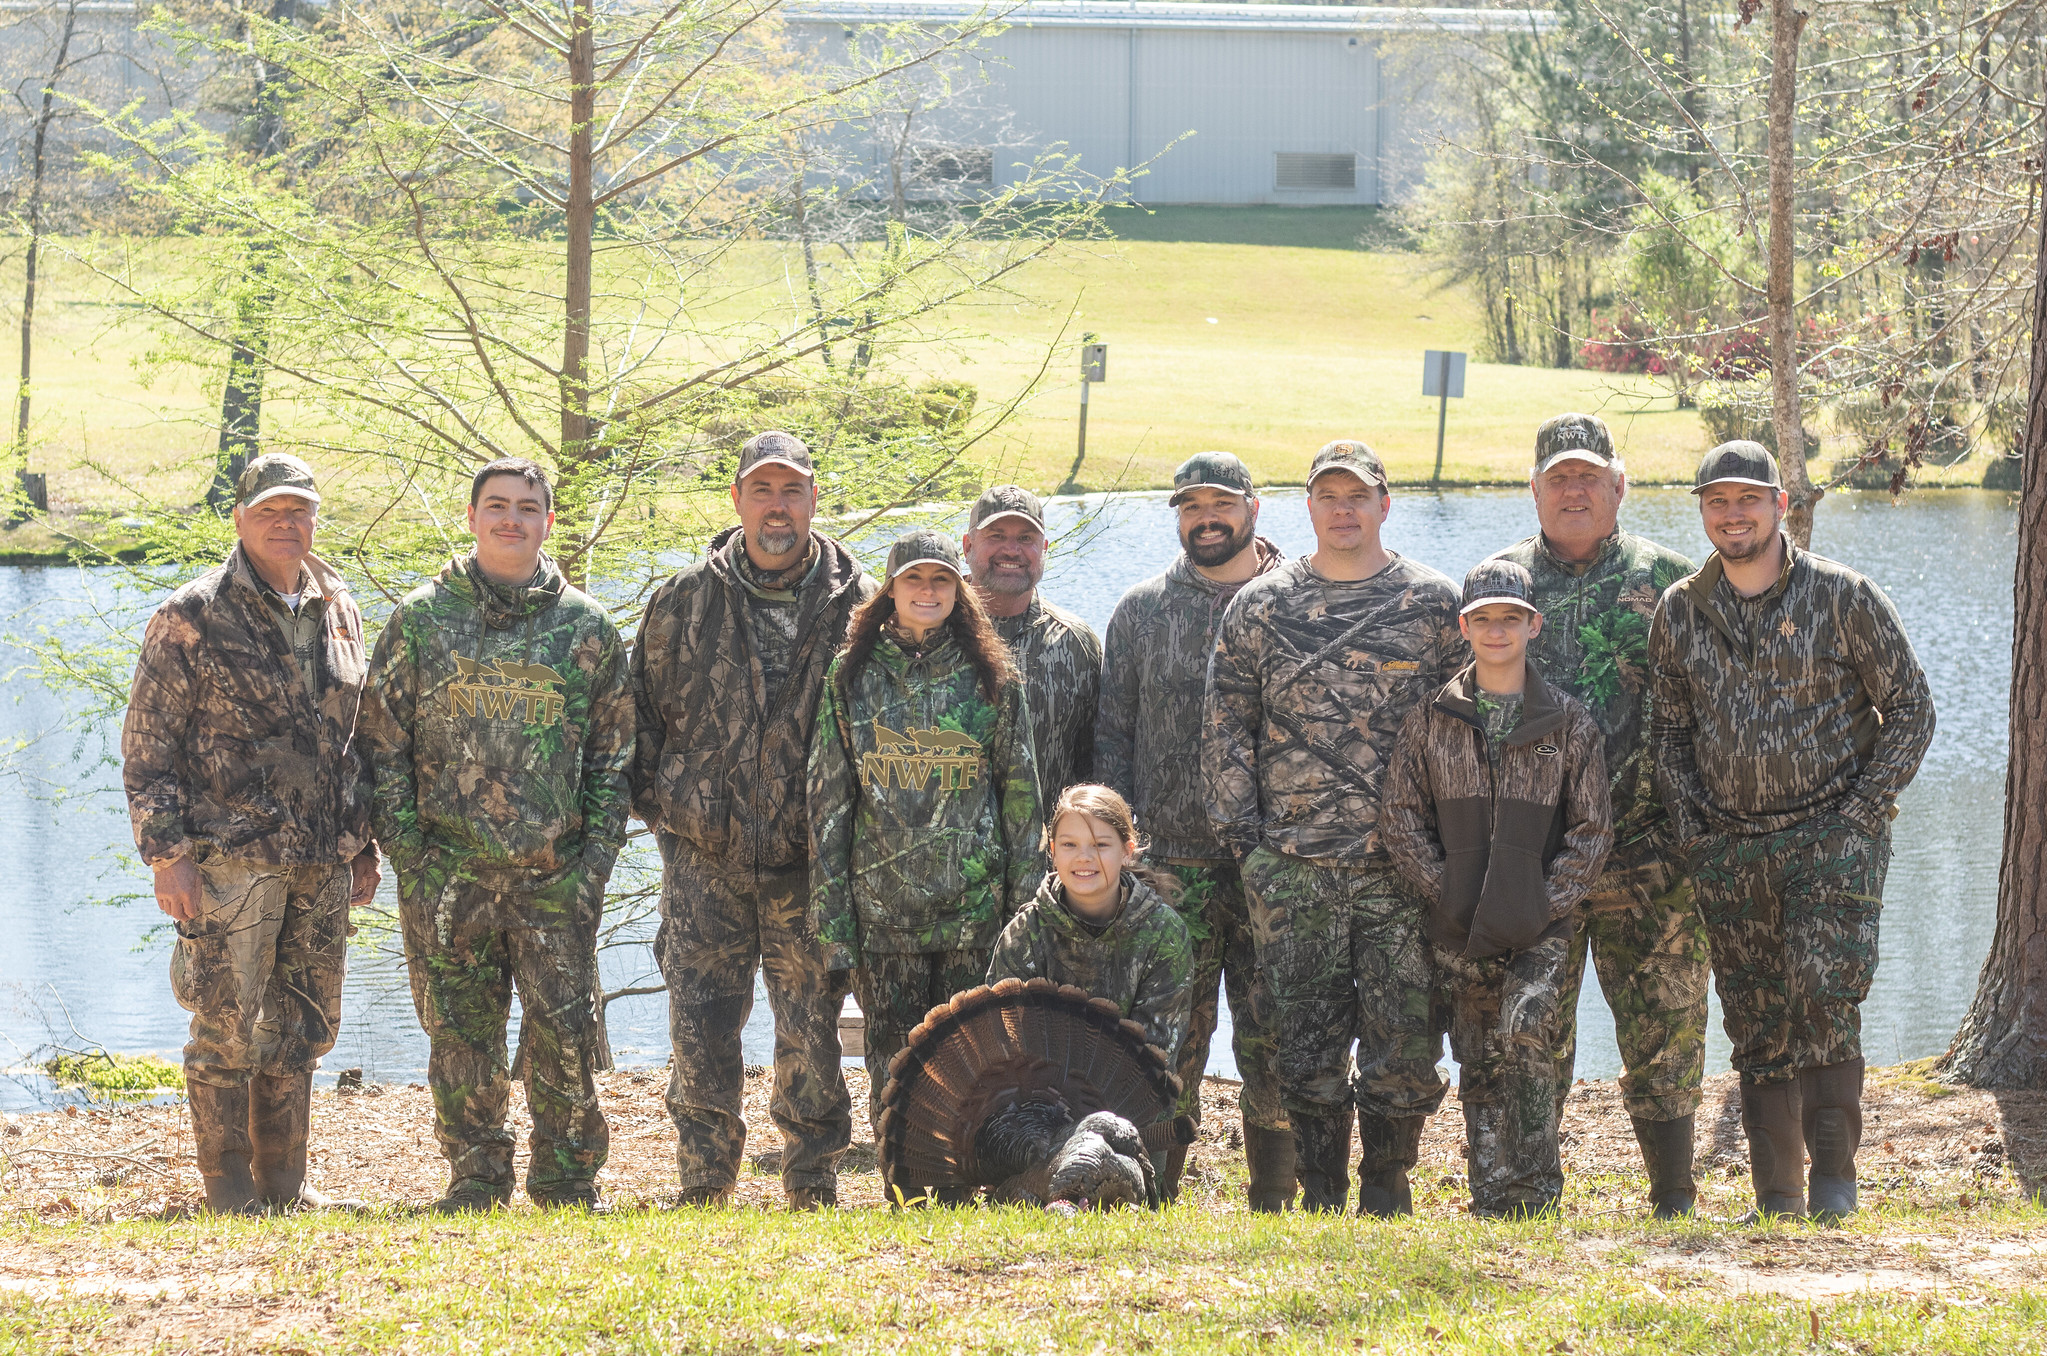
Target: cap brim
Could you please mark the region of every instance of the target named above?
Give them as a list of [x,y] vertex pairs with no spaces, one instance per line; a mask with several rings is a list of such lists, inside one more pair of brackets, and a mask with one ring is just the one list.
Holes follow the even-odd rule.
[[1782,485],[1747,477],[1731,476],[1722,476],[1695,487],[1689,492],[1697,496],[1713,485],[1730,483],[1754,485],[1763,488],[1783,491]]
[[1460,609],[1460,616],[1468,614],[1482,607],[1494,604],[1510,604],[1521,608],[1536,616],[1541,616],[1541,611],[1526,599],[1510,596],[1490,596],[1477,599],[1463,605]]
[[1214,490],[1246,499],[1253,497],[1253,492],[1232,486],[1209,483],[1201,483],[1183,487],[1177,490],[1169,497],[1168,506],[1176,506],[1195,491],[1205,489]]
[[814,479],[814,470],[788,459],[770,456],[762,458],[746,467],[744,471],[735,475],[735,484],[744,480],[746,476],[764,467],[779,465],[796,471],[808,478]]
[[1601,466],[1612,466],[1614,458],[1603,457],[1587,449],[1569,449],[1553,455],[1536,467],[1535,474],[1543,474],[1560,463],[1571,460],[1578,460]]
[[1012,509],[998,511],[977,523],[970,530],[977,531],[1005,518],[1016,518],[1028,523],[1043,532],[1045,528],[1043,521],[1025,511]]
[[1358,467],[1345,464],[1324,466],[1310,475],[1306,484],[1311,485],[1318,479],[1325,475],[1340,472],[1351,474],[1367,485],[1375,485],[1383,490],[1390,487],[1383,473],[1375,477]]
[[951,571],[956,575],[963,577],[965,572],[960,564],[942,558],[932,557],[918,557],[891,569],[886,576],[887,580],[892,580],[913,567],[923,564],[938,565]]
[[249,508],[280,495],[291,495],[307,500],[316,506],[321,502],[321,496],[315,491],[303,488],[286,486],[277,486],[263,491],[241,503],[240,507]]

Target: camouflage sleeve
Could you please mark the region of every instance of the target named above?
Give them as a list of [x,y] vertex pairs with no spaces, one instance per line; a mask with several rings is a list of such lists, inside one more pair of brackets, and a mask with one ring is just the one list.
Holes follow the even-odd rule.
[[985,982],[992,985],[1005,978],[1029,979],[1044,976],[1035,944],[1035,931],[1031,912],[1027,907],[1010,920],[1001,931],[992,954]]
[[1609,779],[1604,762],[1603,735],[1587,711],[1574,701],[1565,733],[1564,748],[1566,758],[1563,805],[1565,828],[1563,843],[1544,873],[1551,920],[1564,918],[1582,902],[1603,868],[1613,842]]
[[628,833],[631,803],[628,769],[635,753],[636,711],[626,649],[616,627],[605,618],[599,633],[599,648],[591,684],[591,704],[582,757],[581,805],[586,858],[594,848],[607,877]]
[[846,718],[838,678],[841,662],[835,658],[828,668],[821,705],[810,745],[806,787],[811,839],[810,906],[812,924],[827,951],[827,969],[848,970],[860,964],[858,921],[851,890],[854,821],[858,806],[858,781],[842,731]]
[[665,623],[665,605],[673,585],[658,590],[644,612],[630,656],[630,679],[635,709],[635,736],[633,754],[628,773],[634,812],[651,828],[660,828],[660,810],[657,792],[658,776],[666,739],[666,722],[654,694],[670,690],[667,660],[672,651]]
[[[366,736],[362,733],[362,706],[359,701],[357,711],[357,726],[349,741],[346,775],[351,779],[346,798],[344,840],[351,838],[362,845],[361,852],[375,858],[380,855],[373,818],[374,796],[374,771]],[[353,617],[353,623],[360,632],[364,624],[358,605],[350,598],[345,601]]]
[[143,861],[153,867],[190,854],[193,846],[187,830],[185,793],[176,772],[176,757],[189,727],[198,684],[190,653],[198,638],[194,620],[181,610],[160,607],[148,624],[131,687],[131,695],[122,730],[123,783],[135,838]]
[[1447,683],[1471,660],[1471,653],[1459,623],[1459,595],[1452,594],[1443,600],[1444,604],[1436,618],[1434,651],[1437,667],[1436,673],[1429,678],[1432,688]]
[[1874,583],[1864,579],[1857,588],[1849,616],[1843,619],[1849,656],[1869,700],[1883,718],[1874,749],[1842,804],[1840,813],[1863,832],[1874,835],[1887,823],[1895,799],[1915,775],[1931,741],[1935,725],[1935,713],[1928,683],[1892,602]]
[[1226,613],[1215,652],[1211,655],[1205,692],[1200,760],[1210,819],[1220,840],[1240,862],[1258,846],[1263,832],[1257,772],[1258,740],[1263,721],[1261,690],[1254,622],[1240,595]]
[[1034,733],[1021,684],[1012,680],[1002,691],[1002,708],[997,725],[994,774],[999,805],[1005,860],[1006,897],[1003,902],[1005,919],[1024,906],[1036,893],[1043,874],[1042,827]]
[[377,839],[396,869],[409,873],[416,866],[426,846],[418,823],[416,778],[412,759],[414,722],[418,697],[418,675],[405,634],[407,611],[402,603],[389,617],[373,654],[359,722],[370,760],[373,778],[372,819]]
[[1425,700],[1414,707],[1403,722],[1395,742],[1384,785],[1378,828],[1381,840],[1400,875],[1432,905],[1440,894],[1444,865],[1426,756],[1431,703]]
[[1694,745],[1695,721],[1690,683],[1679,662],[1677,643],[1672,633],[1675,586],[1661,598],[1652,621],[1649,639],[1652,756],[1655,785],[1672,822],[1678,847],[1686,850],[1705,832],[1708,797],[1697,765]]
[[1135,731],[1139,698],[1138,685],[1139,666],[1135,659],[1132,632],[1137,626],[1131,615],[1136,609],[1119,606],[1112,616],[1105,636],[1094,739],[1094,777],[1135,805]]
[[1193,944],[1186,925],[1173,908],[1160,910],[1165,925],[1161,928],[1146,971],[1140,979],[1129,1017],[1145,1028],[1151,1041],[1160,1047],[1175,1066],[1191,1020],[1193,1001]]

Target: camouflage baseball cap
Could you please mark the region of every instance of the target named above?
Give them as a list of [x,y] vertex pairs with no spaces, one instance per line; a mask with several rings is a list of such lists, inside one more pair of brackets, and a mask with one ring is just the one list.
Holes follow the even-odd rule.
[[990,522],[1006,517],[1022,518],[1041,531],[1045,528],[1042,502],[1038,496],[1017,485],[999,485],[986,489],[975,503],[970,513],[969,530],[978,530]]
[[1330,441],[1320,449],[1312,460],[1307,482],[1310,487],[1319,476],[1332,471],[1349,471],[1368,484],[1386,490],[1389,484],[1383,464],[1377,454],[1361,441],[1345,439]]
[[1196,488],[1215,488],[1247,497],[1256,495],[1253,480],[1248,469],[1237,456],[1223,451],[1205,451],[1190,457],[1179,466],[1173,476],[1174,492],[1169,499],[1169,506],[1176,506]]
[[810,451],[805,443],[794,435],[783,431],[769,431],[755,435],[742,446],[733,482],[736,486],[752,471],[764,465],[783,465],[814,479],[814,471]]
[[1538,430],[1535,443],[1534,473],[1540,475],[1562,461],[1581,460],[1602,466],[1611,466],[1617,457],[1609,429],[1603,420],[1594,415],[1567,413],[1549,419]]
[[887,562],[886,579],[891,581],[910,567],[919,564],[936,564],[944,566],[962,577],[965,573],[958,545],[951,537],[930,529],[920,529],[901,536],[891,547]]
[[237,505],[246,508],[279,495],[296,495],[316,505],[321,502],[313,473],[308,465],[297,457],[283,453],[266,453],[250,462],[236,482]]
[[1696,495],[1713,483],[1728,481],[1755,485],[1781,490],[1783,486],[1778,461],[1761,443],[1747,440],[1734,440],[1719,445],[1708,452],[1699,465],[1692,493]]
[[1467,614],[1483,606],[1496,603],[1513,603],[1539,615],[1541,610],[1532,601],[1534,589],[1532,576],[1526,568],[1510,560],[1495,558],[1480,563],[1466,575],[1463,585],[1460,615]]

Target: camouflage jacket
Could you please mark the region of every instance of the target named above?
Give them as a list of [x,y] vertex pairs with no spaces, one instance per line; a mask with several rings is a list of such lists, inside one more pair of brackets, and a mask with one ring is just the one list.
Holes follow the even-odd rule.
[[268,609],[263,586],[238,545],[222,565],[178,589],[154,613],[145,632],[122,732],[123,781],[140,855],[152,866],[183,856],[284,866],[326,864],[351,859],[370,845],[370,770],[356,726],[367,674],[362,616],[336,572],[309,555],[302,608],[321,609],[323,644],[311,694],[298,661]]
[[1023,683],[1033,731],[1041,807],[1047,812],[1067,785],[1094,780],[1095,721],[1102,667],[1102,644],[1092,629],[1077,617],[1034,596],[1029,608],[1019,616],[992,620],[999,635],[1008,643]]
[[[1215,862],[1229,857],[1210,823],[1199,757],[1191,756],[1189,733],[1201,729],[1204,688],[1223,614],[1243,585],[1217,583],[1201,573],[1183,553],[1166,571],[1134,586],[1117,605],[1105,636],[1102,688],[1096,723],[1095,777],[1130,801],[1154,860]],[[1273,544],[1259,537],[1254,544],[1261,575],[1277,567],[1284,557]]]
[[1935,715],[1928,685],[1892,603],[1875,584],[1850,568],[1798,549],[1787,541],[1785,566],[1775,585],[1754,599],[1741,600],[1724,576],[1718,555],[1665,592],[1651,631],[1654,760],[1661,793],[1683,844],[1692,844],[1709,832],[1755,834],[1786,829],[1823,813],[1835,813],[1871,834],[1894,813],[1893,802],[1915,774],[1934,732]]
[[1666,588],[1695,569],[1690,560],[1645,538],[1617,530],[1588,567],[1558,561],[1539,532],[1497,555],[1529,569],[1535,585],[1534,600],[1544,619],[1543,631],[1530,642],[1528,654],[1548,683],[1567,691],[1585,706],[1604,735],[1617,853],[1668,851],[1671,845],[1662,842],[1667,819],[1655,790],[1649,747],[1649,691],[1648,634],[1657,603]]
[[630,803],[626,772],[634,746],[633,702],[624,643],[600,603],[569,585],[552,560],[543,556],[535,584],[505,590],[484,582],[472,556],[454,559],[435,580],[411,592],[393,611],[376,648],[363,723],[375,766],[378,836],[399,871],[402,895],[410,875],[429,893],[455,878],[507,893],[543,892],[569,877],[606,878],[627,832]]
[[1385,859],[1377,827],[1382,784],[1395,737],[1409,710],[1434,694],[1465,660],[1466,647],[1456,622],[1461,593],[1449,578],[1396,554],[1385,568],[1368,580],[1344,584],[1326,580],[1299,557],[1246,584],[1225,615],[1206,694],[1201,760],[1210,813],[1218,836],[1239,860],[1261,844],[1280,852],[1349,866]]
[[1174,908],[1140,878],[1125,873],[1123,909],[1098,934],[1068,908],[1058,878],[1048,873],[1036,894],[1004,928],[996,944],[986,980],[992,984],[1003,978],[1046,978],[1115,1002],[1124,1016],[1144,1026],[1149,1040],[1174,1061],[1188,1028],[1192,1007],[1193,944],[1186,925]]
[[1477,958],[1525,949],[1571,914],[1597,880],[1614,839],[1601,730],[1583,705],[1547,683],[1531,660],[1517,723],[1499,744],[1497,771],[1490,756],[1473,666],[1467,666],[1428,702],[1414,707],[1402,726],[1387,780],[1380,822],[1382,837],[1398,871],[1430,903],[1429,932],[1437,946]]
[[1018,905],[1034,891],[1042,860],[1038,783],[1030,719],[1021,684],[1010,682],[993,703],[984,694],[979,673],[948,633],[909,651],[885,631],[848,690],[838,677],[843,657],[832,663],[810,750],[807,787],[811,822],[811,906],[833,970],[857,966],[863,952],[907,954],[987,948]]
[[836,541],[816,535],[817,563],[796,592],[796,632],[786,677],[771,697],[749,613],[749,596],[736,562],[744,547],[740,528],[715,537],[704,559],[682,570],[653,595],[640,627],[630,663],[639,724],[631,776],[635,810],[651,827],[687,840],[702,855],[761,871],[804,861],[810,846],[804,778],[827,667],[844,638],[851,612],[874,591],[856,559]]

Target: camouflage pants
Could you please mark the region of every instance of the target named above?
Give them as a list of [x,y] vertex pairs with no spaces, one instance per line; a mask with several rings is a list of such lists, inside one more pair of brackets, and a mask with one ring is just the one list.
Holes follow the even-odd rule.
[[1242,1084],[1238,1102],[1245,1121],[1252,1126],[1280,1130],[1289,1128],[1279,1092],[1271,992],[1260,969],[1241,874],[1235,863],[1172,862],[1168,865],[1183,888],[1177,907],[1194,941],[1193,1004],[1187,1034],[1181,1047],[1177,1070],[1186,1091],[1178,1112],[1200,1120],[1200,1091],[1211,1043],[1219,1023],[1219,995],[1226,990],[1232,1019],[1232,1047]]
[[1452,1051],[1460,1066],[1459,1094],[1466,1126],[1468,1176],[1474,1211],[1485,1213],[1550,1207],[1562,1196],[1562,1173],[1558,1135],[1555,1048],[1562,1016],[1560,986],[1570,935],[1561,930],[1509,956],[1474,960],[1432,947],[1440,978],[1439,1001],[1446,1017]]
[[1828,814],[1790,829],[1759,835],[1725,835],[1708,838],[1693,859],[1694,896],[1708,928],[1714,969],[1735,1068],[1751,1083],[1792,1082],[1800,1071],[1860,1059],[1860,1005],[1866,997],[1876,969],[1882,889],[1892,850],[1888,823],[1873,838]]
[[430,1043],[428,1080],[435,1106],[435,1134],[451,1166],[452,1188],[473,1186],[505,1195],[513,1185],[512,1136],[505,1126],[514,1061],[507,1056],[507,1025],[514,989],[523,1010],[518,1052],[532,1123],[526,1190],[537,1200],[592,1183],[608,1154],[608,1127],[597,1098],[594,1076],[599,1057],[594,997],[596,973],[594,920],[539,928],[516,921],[532,914],[529,901],[471,884],[449,884],[446,898],[424,907],[401,879],[401,920],[414,1005]]
[[870,1084],[870,1123],[878,1127],[889,1062],[906,1043],[910,1032],[923,1021],[929,1010],[960,992],[986,983],[991,948],[912,954],[862,952],[862,964],[854,973],[854,988],[865,1019],[865,1062]]
[[774,1076],[769,1111],[784,1140],[782,1180],[786,1190],[831,1191],[851,1134],[850,1102],[842,1068],[838,1018],[848,986],[845,972],[830,972],[808,916],[809,881],[807,865],[759,873],[703,858],[687,845],[664,835],[662,919],[654,950],[667,987],[674,1062],[666,1103],[679,1135],[678,1161],[683,1192],[727,1190],[734,1184],[744,1147],[742,1031],[753,1009],[755,971],[762,974],[775,1021]]
[[1705,928],[1693,905],[1689,883],[1666,861],[1651,856],[1631,865],[1609,865],[1588,895],[1567,952],[1559,985],[1561,1006],[1557,1081],[1558,1098],[1566,1096],[1574,1078],[1578,1001],[1588,949],[1613,1018],[1623,1072],[1618,1084],[1629,1116],[1650,1120],[1674,1120],[1695,1114],[1700,1103],[1704,1064],[1710,963]]
[[[1434,971],[1423,930],[1423,909],[1390,866],[1340,867],[1259,848],[1248,856],[1242,869],[1258,956],[1272,993],[1278,1038],[1278,1068],[1283,1107],[1289,1112],[1318,1117],[1346,1114],[1353,1102],[1363,1112],[1393,1118],[1430,1114],[1439,1106],[1447,1086],[1437,1067],[1442,1037],[1433,1015]],[[1354,1075],[1351,1048],[1358,1047]]]
[[204,893],[199,917],[179,924],[170,969],[171,988],[180,1006],[193,1014],[184,1055],[185,1073],[195,1081],[221,1087],[245,1086],[252,1077],[310,1072],[334,1045],[340,1017],[349,924],[350,867],[346,864],[282,867],[218,860],[197,865]]

